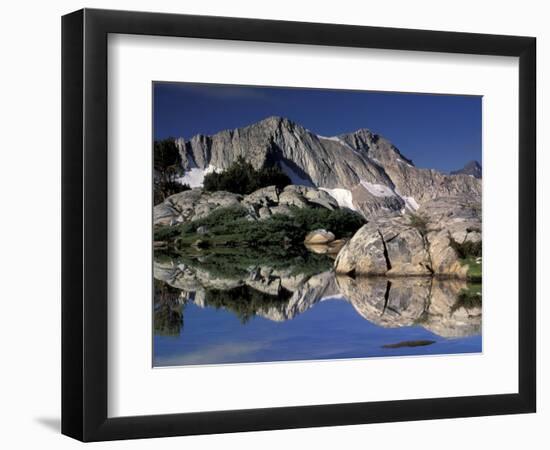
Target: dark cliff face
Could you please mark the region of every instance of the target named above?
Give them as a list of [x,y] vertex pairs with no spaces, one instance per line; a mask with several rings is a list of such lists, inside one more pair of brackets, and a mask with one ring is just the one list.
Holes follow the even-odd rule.
[[475,161],[470,161],[461,169],[455,171],[451,171],[451,175],[456,175],[461,174],[466,175],[470,175],[478,179],[482,179],[482,168],[479,162]]
[[210,166],[220,170],[226,169],[241,155],[257,169],[266,164],[279,164],[284,171],[290,172],[291,178],[298,184],[307,184],[329,188],[343,188],[350,189],[363,179],[372,182],[382,181],[385,185],[390,182],[368,156],[366,151],[359,152],[338,138],[326,138],[318,136],[299,125],[287,119],[278,117],[271,117],[252,125],[239,129],[222,131],[212,136],[196,136],[186,142],[181,139],[176,141],[182,157],[184,169],[196,167],[204,169]]
[[320,136],[288,119],[274,116],[242,128],[221,131],[211,136],[197,135],[187,141],[181,138],[176,140],[182,159],[183,170],[197,169],[202,170],[224,170],[242,156],[256,168],[277,163],[289,176],[293,183],[332,190],[345,190],[350,192],[335,192],[337,196],[349,195],[355,203],[361,202],[355,206],[365,213],[380,211],[400,211],[404,209],[415,209],[419,204],[437,197],[462,194],[481,197],[481,181],[466,174],[448,175],[434,170],[418,168],[389,141],[383,137],[366,129],[331,137]]

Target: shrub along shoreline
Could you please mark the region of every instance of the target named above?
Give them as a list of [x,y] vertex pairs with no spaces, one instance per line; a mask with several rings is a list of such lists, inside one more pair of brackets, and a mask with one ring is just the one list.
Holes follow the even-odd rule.
[[262,247],[279,246],[288,247],[293,245],[302,244],[307,233],[319,229],[329,230],[340,238],[351,237],[366,221],[362,216],[350,210],[345,209],[331,210],[324,208],[305,208],[291,207],[291,214],[275,214],[268,218],[260,220],[251,220],[246,209],[242,206],[217,209],[205,218],[174,226],[164,226],[156,227],[154,231],[154,240],[167,242],[176,248],[194,245],[203,248],[224,246],[229,247]]

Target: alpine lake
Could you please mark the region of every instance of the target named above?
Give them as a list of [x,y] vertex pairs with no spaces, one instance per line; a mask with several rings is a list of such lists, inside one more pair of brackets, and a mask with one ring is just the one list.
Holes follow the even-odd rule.
[[251,248],[224,248],[202,249],[189,247],[179,251],[156,250],[154,260],[154,297],[153,314],[154,340],[153,363],[154,367],[217,364],[251,363],[446,354],[475,353],[482,351],[481,326],[481,285],[464,280],[422,276],[402,277],[356,277],[336,274],[333,269],[334,259],[328,254],[317,254],[304,248],[291,252],[282,248],[256,250]]

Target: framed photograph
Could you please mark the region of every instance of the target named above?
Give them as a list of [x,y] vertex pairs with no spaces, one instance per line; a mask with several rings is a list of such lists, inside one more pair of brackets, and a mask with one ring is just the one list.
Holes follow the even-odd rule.
[[535,38],[341,25],[84,9],[62,17],[62,243],[62,433],[83,441],[92,441],[535,412],[536,398],[536,192]]

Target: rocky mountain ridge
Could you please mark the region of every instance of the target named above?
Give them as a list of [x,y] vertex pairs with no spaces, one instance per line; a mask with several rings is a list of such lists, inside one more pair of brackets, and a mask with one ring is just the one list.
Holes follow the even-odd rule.
[[478,161],[469,161],[464,167],[458,170],[449,172],[452,175],[456,175],[460,174],[473,176],[474,177],[480,179],[482,178],[482,167]]
[[182,174],[180,181],[195,187],[200,187],[205,174],[214,171],[223,171],[242,156],[257,169],[267,165],[277,164],[290,178],[293,184],[314,187],[324,190],[336,199],[340,205],[358,210],[365,215],[414,211],[423,203],[441,196],[467,195],[479,199],[481,195],[481,180],[466,174],[449,175],[432,169],[419,169],[387,139],[366,129],[331,137],[320,136],[288,119],[274,116],[242,128],[221,131],[211,136],[197,135],[188,140],[179,137],[176,142],[182,161]]

